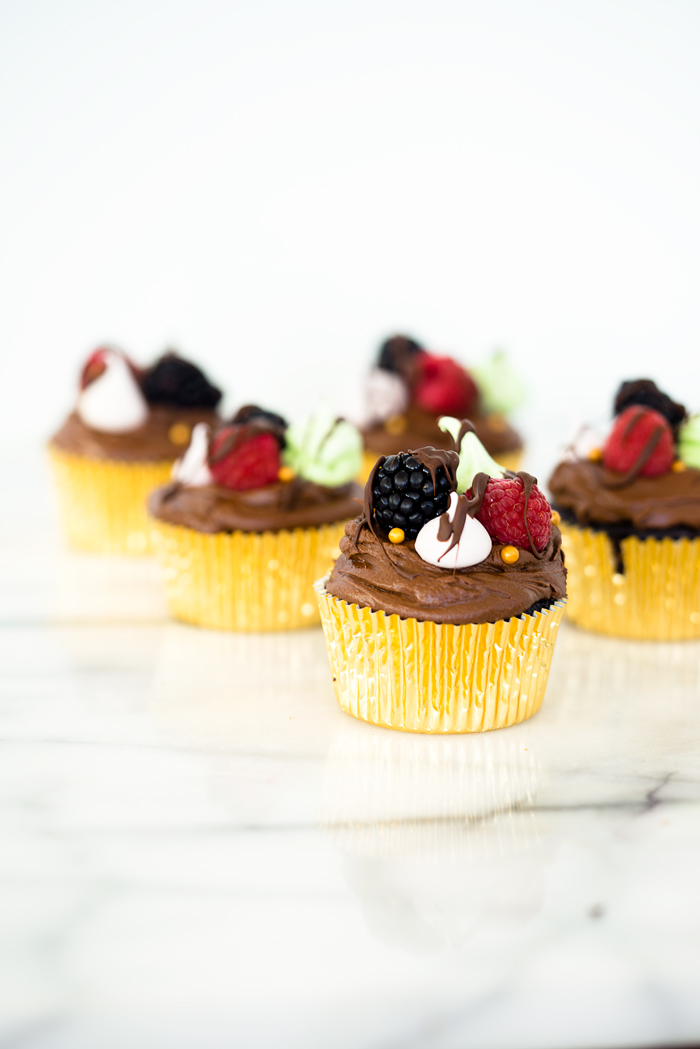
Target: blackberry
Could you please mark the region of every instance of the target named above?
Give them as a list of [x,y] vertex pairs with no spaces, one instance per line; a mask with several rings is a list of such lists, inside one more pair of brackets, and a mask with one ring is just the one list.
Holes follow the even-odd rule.
[[685,418],[687,413],[684,406],[672,400],[669,396],[659,389],[653,381],[648,379],[640,379],[622,383],[617,393],[614,404],[614,411],[616,415],[621,414],[623,410],[633,404],[651,408],[664,416],[675,431]]
[[430,471],[409,453],[399,453],[386,459],[375,475],[372,488],[373,505],[375,516],[383,528],[388,532],[394,527],[403,529],[406,539],[414,539],[427,521],[440,515],[447,510],[452,486],[443,467],[439,466],[436,471],[436,486],[434,491]]
[[395,335],[385,340],[379,350],[377,361],[377,368],[404,375],[411,370],[416,356],[425,351],[421,345],[409,337],[401,335]]
[[288,426],[287,421],[281,416],[273,412],[264,409],[256,405],[251,404],[243,406],[239,409],[231,421],[232,424],[247,423],[254,421],[269,426],[272,431],[281,443],[284,443],[284,434]]
[[173,352],[168,352],[146,371],[142,381],[143,392],[149,404],[186,408],[214,409],[222,398],[222,392],[210,383],[202,371],[192,363],[181,358]]

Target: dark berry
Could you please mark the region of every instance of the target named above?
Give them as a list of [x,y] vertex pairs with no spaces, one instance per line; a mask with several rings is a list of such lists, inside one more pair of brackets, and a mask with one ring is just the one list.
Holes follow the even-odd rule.
[[430,471],[415,458],[407,453],[400,453],[385,460],[375,475],[372,487],[376,519],[387,532],[394,528],[402,528],[407,539],[414,539],[427,521],[444,513],[447,509],[452,485],[443,467],[439,466],[436,472],[436,484],[434,489]]
[[377,366],[382,369],[397,373],[405,377],[407,372],[410,372],[414,358],[419,354],[423,352],[423,348],[414,340],[406,336],[396,335],[386,340],[380,348],[377,361]]
[[677,428],[686,416],[686,410],[684,406],[672,400],[669,396],[659,389],[653,381],[648,379],[638,379],[638,380],[623,382],[620,387],[615,398],[614,411],[617,416],[631,405],[639,405],[655,410],[667,420],[673,429]]
[[154,405],[164,405],[183,408],[215,409],[222,397],[221,391],[210,383],[202,371],[192,363],[181,358],[170,351],[162,357],[145,373],[142,380],[142,389],[148,403]]

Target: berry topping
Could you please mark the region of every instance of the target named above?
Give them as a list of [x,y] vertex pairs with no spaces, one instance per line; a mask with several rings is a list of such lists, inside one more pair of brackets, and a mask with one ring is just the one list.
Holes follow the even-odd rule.
[[380,348],[377,361],[377,367],[386,371],[396,373],[409,382],[412,378],[417,358],[425,351],[415,340],[403,335],[396,335],[387,339]]
[[225,426],[214,435],[209,452],[208,465],[216,483],[231,490],[246,490],[265,486],[277,482],[280,466],[280,454],[278,442],[272,432],[261,432],[243,425]]
[[551,506],[536,484],[532,484],[527,503],[527,517],[526,512],[526,485],[522,476],[512,478],[490,479],[486,487],[481,508],[477,516],[495,542],[510,546],[531,550],[530,536],[536,551],[541,552],[548,544],[551,533]]
[[386,459],[375,474],[372,487],[372,499],[375,516],[387,533],[399,528],[407,539],[414,539],[427,521],[442,514],[447,510],[449,496],[454,487],[443,466],[437,466],[435,473],[435,488],[429,469],[410,453],[400,453]]
[[231,423],[236,424],[248,423],[254,420],[269,429],[277,438],[280,446],[284,446],[284,435],[288,425],[287,421],[280,415],[263,409],[257,405],[252,404],[241,407],[233,418]]
[[618,416],[603,450],[603,465],[608,469],[619,473],[652,477],[671,471],[675,457],[672,428],[666,418],[657,411],[637,405],[631,405]]
[[413,399],[417,406],[432,414],[462,417],[471,415],[478,399],[478,389],[472,378],[460,364],[451,358],[423,354],[418,360],[418,377],[413,393]]
[[181,358],[174,353],[168,352],[144,373],[142,384],[143,392],[148,402],[153,405],[165,405],[184,408],[215,409],[222,397],[221,391],[210,383],[202,371],[192,363]]
[[686,416],[686,410],[684,406],[672,401],[670,397],[660,390],[652,380],[646,379],[623,382],[617,393],[614,404],[614,411],[617,416],[631,405],[639,405],[650,408],[662,415],[674,429],[679,426]]

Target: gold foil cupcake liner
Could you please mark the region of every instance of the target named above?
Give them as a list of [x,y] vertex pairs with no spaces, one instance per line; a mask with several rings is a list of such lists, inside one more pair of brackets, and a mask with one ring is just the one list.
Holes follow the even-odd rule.
[[652,640],[676,640],[700,638],[700,539],[640,538],[633,536],[621,541],[621,556],[625,572],[618,573],[612,541],[604,532],[561,523],[561,530],[568,574],[568,599],[567,615],[575,624],[585,629],[613,636]]
[[152,526],[146,511],[146,499],[151,491],[169,480],[172,465],[170,461],[138,462],[93,459],[68,453],[50,446],[49,453],[58,493],[62,520],[70,545],[75,549],[107,554],[144,554],[153,552]]
[[339,543],[344,533],[345,523],[258,533],[238,531],[210,534],[153,520],[159,556],[164,566],[166,597],[171,614],[177,619],[215,629],[243,631],[285,630],[318,625],[319,614],[313,591],[314,580],[328,571],[339,554]]
[[[516,473],[519,470],[523,455],[522,449],[502,453],[494,457],[498,463],[505,469]],[[363,452],[361,468],[356,478],[357,483],[364,486],[379,455],[375,452],[369,451],[365,449]]]
[[375,725],[415,732],[438,733],[482,732],[515,724],[532,716],[541,707],[564,602],[556,602],[549,610],[490,624],[450,625],[406,619],[346,602],[327,593],[324,578],[315,584],[337,699],[343,711]]

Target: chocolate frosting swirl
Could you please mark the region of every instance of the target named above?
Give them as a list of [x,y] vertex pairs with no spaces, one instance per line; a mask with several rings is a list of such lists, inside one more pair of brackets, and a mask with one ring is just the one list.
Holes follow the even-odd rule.
[[[392,434],[387,432],[382,425],[366,428],[363,433],[366,448],[371,451],[388,456],[412,448],[431,445],[443,449],[452,449],[454,444],[450,435],[439,429],[436,417],[412,405],[404,413],[406,420],[406,428],[401,434]],[[521,437],[501,417],[487,416],[470,416],[477,436],[489,453],[497,457],[498,453],[502,453],[519,450],[522,446]]]
[[522,549],[516,565],[505,565],[500,556],[500,546],[495,545],[486,560],[467,568],[452,570],[432,566],[419,557],[411,540],[392,547],[390,560],[385,549],[388,544],[367,528],[358,529],[358,521],[346,525],[346,534],[340,543],[341,555],[334,567],[327,583],[327,592],[348,602],[405,618],[453,624],[475,624],[493,622],[519,615],[539,601],[551,601],[563,598],[566,592],[566,577],[559,530],[554,526],[549,544],[540,559]]
[[74,411],[51,440],[51,445],[66,452],[94,459],[129,461],[173,461],[184,454],[186,444],[175,444],[170,438],[169,433],[174,424],[183,424],[191,429],[197,422],[204,421],[215,427],[220,421],[216,412],[211,410],[161,407],[151,407],[146,424],[131,432],[118,434],[101,432],[87,427]]
[[205,533],[231,532],[238,530],[253,532],[274,531],[336,523],[347,520],[356,514],[361,493],[359,486],[350,484],[337,488],[327,488],[296,477],[292,483],[278,483],[244,491],[234,491],[218,486],[194,487],[176,483],[158,488],[151,496],[148,504],[149,512],[157,519]]
[[606,469],[602,464],[586,460],[574,460],[559,463],[550,479],[549,486],[556,508],[570,512],[579,524],[586,526],[626,524],[637,530],[685,528],[700,530],[700,470],[690,468],[653,477],[637,476],[621,487],[615,487],[620,475]]

